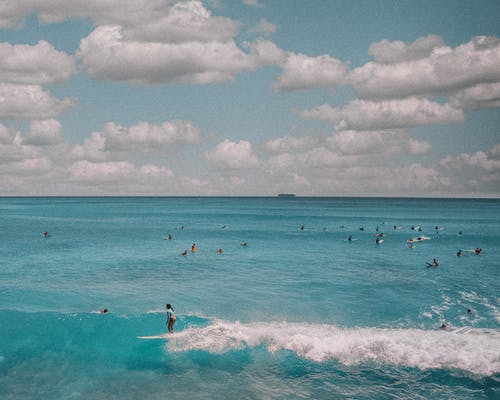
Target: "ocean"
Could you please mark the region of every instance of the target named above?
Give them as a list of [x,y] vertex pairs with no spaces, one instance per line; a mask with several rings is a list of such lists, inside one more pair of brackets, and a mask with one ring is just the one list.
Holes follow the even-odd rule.
[[[499,399],[500,391],[500,199],[474,199],[212,197],[0,197],[0,399],[378,399]],[[177,317],[174,333],[156,341],[137,338],[166,333],[165,303],[173,304]],[[439,267],[426,266],[435,258]]]

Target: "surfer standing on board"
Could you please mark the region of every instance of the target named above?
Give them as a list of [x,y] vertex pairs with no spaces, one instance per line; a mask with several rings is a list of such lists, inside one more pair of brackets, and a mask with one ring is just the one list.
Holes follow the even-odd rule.
[[167,312],[166,311],[167,320],[167,324],[168,330],[171,334],[172,333],[174,332],[173,327],[175,323],[176,319],[175,312],[173,308],[170,304],[166,304],[166,308]]

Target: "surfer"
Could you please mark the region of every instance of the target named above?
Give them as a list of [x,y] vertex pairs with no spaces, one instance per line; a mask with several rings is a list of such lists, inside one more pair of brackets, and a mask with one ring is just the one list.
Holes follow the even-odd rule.
[[426,262],[426,263],[428,267],[434,267],[434,268],[438,267],[438,263],[436,259],[434,258],[432,262]]
[[174,332],[173,327],[175,323],[176,319],[175,312],[173,308],[170,304],[166,304],[166,308],[167,326],[169,332],[172,333]]

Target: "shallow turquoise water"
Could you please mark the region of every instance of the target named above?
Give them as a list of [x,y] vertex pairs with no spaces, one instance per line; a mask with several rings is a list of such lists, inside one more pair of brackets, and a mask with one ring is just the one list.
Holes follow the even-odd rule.
[[[445,199],[273,198],[1,198],[0,331],[0,398],[5,399],[141,399],[242,398],[251,399],[340,398],[361,399],[422,398],[486,399],[500,397],[500,224],[500,200]],[[166,341],[144,341],[136,336],[157,334],[166,331],[163,310],[166,302],[173,303],[178,315],[175,333]],[[419,235],[428,238],[409,249],[406,241]],[[475,328],[464,334],[452,333],[452,329],[464,326]],[[426,268],[425,262],[437,257],[439,268]],[[376,229],[384,234],[384,243],[375,244]],[[443,321],[451,328],[448,332],[438,329]],[[479,256],[468,250],[478,247],[484,249]],[[102,316],[97,310],[107,307],[111,313]],[[192,242],[197,244],[198,252],[190,252]],[[455,256],[460,248],[466,256]],[[420,225],[422,232],[410,229]]]

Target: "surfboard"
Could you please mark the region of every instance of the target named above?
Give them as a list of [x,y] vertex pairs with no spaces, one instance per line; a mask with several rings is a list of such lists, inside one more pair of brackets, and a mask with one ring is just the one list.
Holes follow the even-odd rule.
[[165,334],[156,335],[148,336],[140,336],[136,337],[139,339],[148,340],[163,340],[168,338],[169,337],[169,333],[165,333]]
[[473,329],[473,328],[469,326],[464,326],[466,327],[463,327],[453,330],[452,333],[459,334],[465,334],[469,332],[469,331]]

